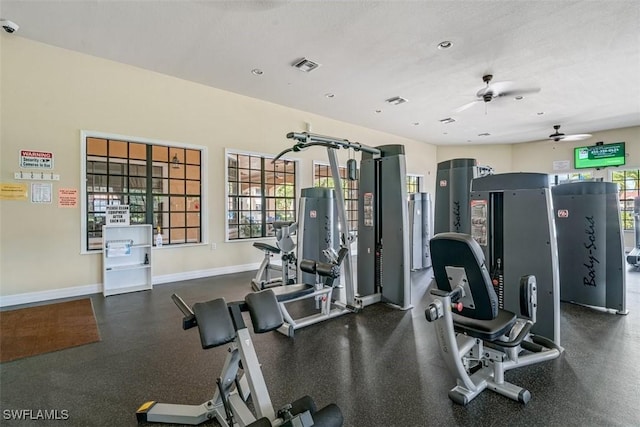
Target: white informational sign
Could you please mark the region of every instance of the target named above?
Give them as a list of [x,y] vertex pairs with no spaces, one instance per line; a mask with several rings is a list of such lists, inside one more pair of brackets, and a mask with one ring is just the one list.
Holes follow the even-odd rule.
[[112,257],[116,257],[131,256],[131,247],[134,241],[130,240],[113,240],[107,242],[106,246],[107,250],[107,257],[111,258]]
[[487,245],[488,237],[487,216],[488,218],[488,200],[472,200],[470,205],[471,207],[471,234],[478,244],[485,246]]
[[106,205],[106,221],[105,225],[108,226],[114,225],[119,226],[126,225],[130,225],[129,205]]
[[568,160],[559,160],[557,161],[553,161],[553,170],[556,171],[561,171],[570,170],[571,168],[571,162]]
[[54,166],[54,158],[52,152],[47,152],[28,150],[20,150],[20,167],[24,168],[43,169],[52,170]]
[[52,183],[31,183],[31,202],[34,203],[44,204],[48,204],[52,203]]

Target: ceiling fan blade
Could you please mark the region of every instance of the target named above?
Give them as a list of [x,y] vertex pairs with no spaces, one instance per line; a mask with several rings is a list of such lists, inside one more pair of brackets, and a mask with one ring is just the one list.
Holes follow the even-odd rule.
[[458,113],[466,110],[470,108],[479,102],[483,101],[482,100],[482,99],[478,100],[475,100],[466,104],[463,105],[455,109],[454,112]]
[[481,89],[476,93],[476,96],[481,98],[488,92],[492,92],[495,94],[511,89],[514,85],[514,82],[510,81],[499,81],[501,82],[496,82],[488,84],[488,85]]
[[537,93],[541,91],[541,88],[525,88],[521,89],[515,89],[511,90],[503,91],[497,95],[501,97],[506,96],[518,96]]
[[566,135],[562,137],[561,138],[562,141],[578,141],[590,138],[593,135],[589,134],[574,134],[572,135]]

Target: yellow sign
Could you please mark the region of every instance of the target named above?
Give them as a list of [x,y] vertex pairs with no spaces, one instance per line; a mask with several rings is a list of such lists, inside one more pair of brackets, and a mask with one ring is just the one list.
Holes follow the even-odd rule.
[[27,184],[18,184],[0,183],[0,200],[28,200],[28,195]]

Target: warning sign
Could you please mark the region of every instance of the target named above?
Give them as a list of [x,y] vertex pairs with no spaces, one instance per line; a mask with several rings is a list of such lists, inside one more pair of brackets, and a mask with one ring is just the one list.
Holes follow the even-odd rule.
[[47,152],[28,150],[20,150],[20,167],[24,168],[45,169],[52,170],[54,165],[54,158],[52,152]]
[[63,208],[76,208],[78,205],[78,190],[69,188],[60,188],[58,191],[58,207]]
[[115,226],[130,225],[129,205],[106,205],[106,221],[105,225],[108,226],[114,225]]
[[559,209],[557,212],[558,218],[568,218],[569,216],[569,211],[566,209]]

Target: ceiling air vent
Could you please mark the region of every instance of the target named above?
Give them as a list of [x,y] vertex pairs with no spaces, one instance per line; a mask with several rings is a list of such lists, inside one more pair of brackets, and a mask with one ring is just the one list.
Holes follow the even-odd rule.
[[408,100],[404,98],[397,96],[387,99],[386,98],[386,102],[393,105],[399,105],[408,102]]
[[320,65],[319,63],[309,60],[305,58],[302,58],[294,63],[293,66],[301,71],[306,72],[310,72],[318,68]]

